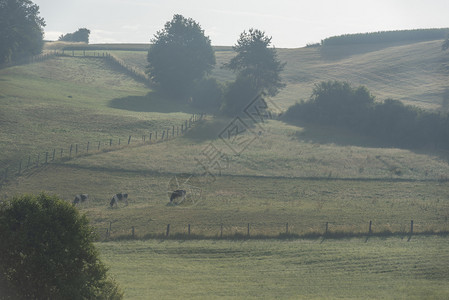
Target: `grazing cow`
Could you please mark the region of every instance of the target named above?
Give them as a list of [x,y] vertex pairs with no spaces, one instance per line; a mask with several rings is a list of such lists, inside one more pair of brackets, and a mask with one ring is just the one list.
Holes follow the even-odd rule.
[[124,201],[127,207],[128,203],[128,194],[122,193],[118,193],[113,196],[110,202],[111,209],[114,205],[117,207],[118,207],[118,201]]
[[[174,190],[170,197],[170,203],[174,204],[178,204],[184,201],[186,196],[186,191],[184,190]],[[181,201],[177,202],[173,202],[178,198],[182,198]]]
[[74,205],[88,201],[88,194],[77,194],[72,202],[73,206]]

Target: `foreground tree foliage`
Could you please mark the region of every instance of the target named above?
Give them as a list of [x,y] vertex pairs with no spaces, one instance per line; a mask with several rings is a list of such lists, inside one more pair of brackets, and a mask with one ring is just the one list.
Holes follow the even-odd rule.
[[352,88],[347,82],[330,81],[321,83],[316,85],[309,101],[303,101],[289,108],[283,117],[286,121],[298,124],[312,124],[340,128],[375,138],[380,142],[399,147],[410,148],[419,148],[430,147],[444,149],[449,149],[449,114],[430,112],[412,106],[408,106],[397,100],[388,99],[383,102],[375,102],[373,97],[365,87]]
[[76,31],[72,33],[68,33],[65,35],[61,35],[58,39],[59,41],[74,42],[83,42],[88,44],[89,42],[89,40],[90,30],[86,28],[81,28]]
[[42,193],[36,196],[30,195],[21,196],[0,204],[0,286],[1,296],[6,299],[120,299],[124,296],[114,281],[107,277],[107,269],[98,257],[98,253],[93,244],[94,240],[93,228],[89,226],[87,218],[81,215],[73,206],[62,200]]
[[212,70],[215,63],[215,55],[211,45],[210,39],[204,35],[204,31],[197,22],[190,18],[186,18],[181,15],[174,15],[173,19],[165,24],[164,29],[160,30],[151,41],[151,45],[147,55],[148,67],[148,72],[155,83],[159,84],[160,89],[167,94],[178,99],[187,99],[191,96],[189,94],[194,82],[201,79]]
[[42,52],[43,44],[43,28],[45,25],[44,19],[39,16],[39,7],[30,0],[0,0],[0,63],[5,63],[29,56],[36,55]]

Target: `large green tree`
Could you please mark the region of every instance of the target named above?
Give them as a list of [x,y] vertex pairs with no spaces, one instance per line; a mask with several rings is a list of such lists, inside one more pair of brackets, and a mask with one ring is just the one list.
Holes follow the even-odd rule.
[[43,46],[43,28],[45,25],[44,19],[39,16],[39,7],[30,0],[0,0],[0,63],[4,63],[24,57],[34,55],[41,53]]
[[215,64],[215,55],[211,45],[210,39],[204,35],[204,31],[197,22],[190,18],[186,18],[181,15],[174,15],[173,19],[165,24],[165,28],[157,32],[157,33],[151,41],[152,44],[149,49],[147,58],[148,64],[148,72],[153,81],[159,85],[161,90],[166,93],[177,98],[182,98],[186,99],[190,97],[188,94],[195,81],[200,79],[210,72]]
[[263,92],[271,96],[275,96],[285,85],[282,82],[280,75],[286,65],[278,59],[275,47],[270,47],[272,38],[267,36],[264,32],[257,29],[249,29],[249,31],[244,31],[240,36],[236,44],[233,48],[237,55],[231,59],[229,63],[225,64],[225,67],[237,73],[240,78],[244,77],[249,80],[252,86],[251,88],[259,92]]
[[0,204],[0,283],[1,299],[121,299],[123,295],[115,283],[107,275],[107,267],[99,260],[99,256],[94,244],[94,232],[86,217],[70,204],[53,196],[43,194],[37,195],[25,195]]

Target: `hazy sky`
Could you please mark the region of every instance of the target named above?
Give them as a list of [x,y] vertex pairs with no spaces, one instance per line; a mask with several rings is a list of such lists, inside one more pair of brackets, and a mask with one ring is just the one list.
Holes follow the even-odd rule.
[[40,16],[46,20],[45,39],[55,40],[62,34],[72,32],[84,27],[91,30],[90,43],[148,43],[157,31],[163,28],[164,24],[177,14],[192,18],[199,23],[211,40],[213,45],[234,45],[243,29],[255,28],[265,31],[267,35],[272,36],[273,45],[279,48],[302,47],[309,43],[316,43],[327,37],[349,33],[359,33],[390,30],[449,27],[449,0],[295,0],[219,0],[48,0],[33,0],[40,8]]

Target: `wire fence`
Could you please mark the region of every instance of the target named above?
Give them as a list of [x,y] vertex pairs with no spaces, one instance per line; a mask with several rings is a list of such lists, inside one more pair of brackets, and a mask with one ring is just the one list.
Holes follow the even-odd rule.
[[203,113],[192,114],[190,118],[186,120],[181,124],[173,125],[163,130],[149,132],[147,135],[135,136],[130,135],[124,138],[90,140],[83,143],[75,143],[61,147],[55,147],[32,154],[17,161],[13,161],[5,163],[0,167],[0,185],[16,177],[21,175],[29,170],[41,167],[49,164],[55,162],[67,161],[76,157],[89,155],[121,149],[124,147],[133,146],[146,145],[168,141],[183,135],[197,122],[202,120],[207,116]]
[[232,224],[222,223],[207,224],[203,223],[169,223],[165,224],[159,223],[134,226],[124,226],[115,220],[96,227],[97,233],[100,240],[143,239],[245,239],[296,238],[317,238],[321,237],[336,238],[367,237],[405,236],[420,235],[449,235],[449,224],[436,221],[431,223],[427,221],[419,222],[412,220],[407,220],[388,222],[375,222],[371,220],[363,224],[342,224],[338,222],[322,222],[314,224],[306,224],[298,222],[287,222],[265,223],[244,222]]

